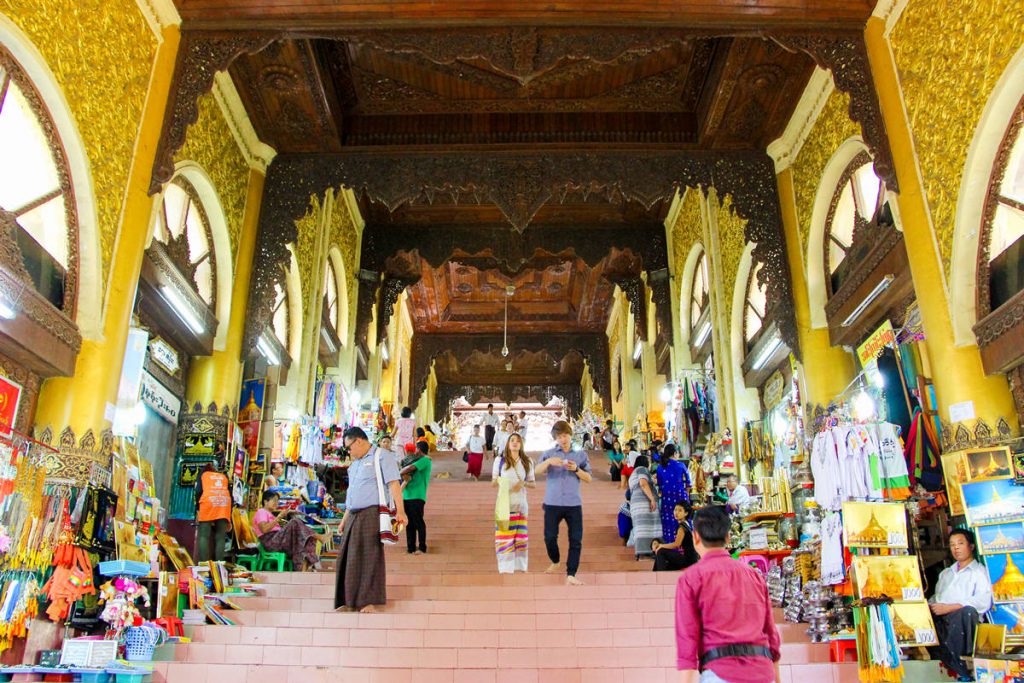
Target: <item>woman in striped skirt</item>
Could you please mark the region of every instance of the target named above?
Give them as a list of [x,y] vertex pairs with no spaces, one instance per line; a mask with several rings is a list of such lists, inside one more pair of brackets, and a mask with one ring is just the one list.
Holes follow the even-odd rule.
[[492,482],[497,487],[499,476],[508,479],[510,516],[508,528],[504,530],[496,523],[495,546],[499,573],[510,574],[517,571],[528,572],[528,530],[527,526],[528,506],[526,487],[535,487],[535,477],[533,464],[530,458],[525,454],[523,438],[519,433],[513,433],[508,438],[502,457],[495,459],[492,471]]

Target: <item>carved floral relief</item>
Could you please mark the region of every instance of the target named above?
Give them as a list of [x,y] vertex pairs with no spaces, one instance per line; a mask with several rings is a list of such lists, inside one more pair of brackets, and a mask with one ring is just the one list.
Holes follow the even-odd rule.
[[0,12],[8,17],[29,37],[60,85],[85,147],[92,177],[100,240],[104,283],[109,269],[140,123],[157,43],[136,3],[130,0],[0,0]]
[[953,0],[941,3],[911,0],[891,35],[891,41],[933,224],[945,274],[949,277],[959,188],[968,150],[982,113],[996,83],[1020,45],[1019,37],[1024,33],[1024,14],[1015,0]]

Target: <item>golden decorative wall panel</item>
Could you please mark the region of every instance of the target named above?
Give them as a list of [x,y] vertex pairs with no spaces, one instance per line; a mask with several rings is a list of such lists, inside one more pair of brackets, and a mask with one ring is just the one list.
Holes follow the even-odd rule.
[[[681,279],[684,275],[686,262],[693,245],[702,241],[702,223],[700,205],[700,193],[695,190],[687,190],[672,229],[673,258],[673,271],[677,279]],[[688,283],[676,286],[686,287]]]
[[[746,221],[738,217],[733,211],[731,199],[727,196],[725,200],[717,209],[717,219],[719,240],[721,271],[725,311],[731,312],[734,293],[739,266],[746,243],[745,229]],[[727,313],[727,319],[731,321],[731,313]],[[743,288],[744,283],[738,285]]]
[[93,182],[101,243],[103,278],[105,283],[115,242],[138,130],[140,123],[157,42],[134,0],[0,0],[0,11],[7,16],[29,37],[55,76],[70,107],[88,155]]
[[305,322],[311,306],[314,302],[310,291],[318,289],[319,283],[314,281],[313,274],[315,270],[317,233],[321,218],[321,202],[319,197],[311,196],[309,209],[304,217],[296,222],[298,237],[295,247],[295,252],[301,289],[303,320]]
[[242,155],[215,99],[210,93],[201,97],[199,104],[199,120],[189,128],[185,145],[175,158],[176,162],[187,160],[193,161],[201,166],[209,176],[216,190],[224,210],[233,259],[235,255],[244,214],[249,174],[249,168]]
[[929,0],[911,0],[894,30],[891,38],[928,203],[945,272],[949,276],[957,202],[961,178],[969,147],[984,108],[994,86],[1020,45],[1020,36],[1024,35],[1024,14],[1015,0],[950,0],[940,3]]
[[850,120],[848,114],[849,96],[839,91],[833,91],[801,149],[797,158],[793,165],[793,173],[799,229],[801,253],[806,254],[812,215],[816,194],[825,168],[832,156],[843,142],[851,137],[860,133],[859,127]]
[[[345,286],[347,293],[349,319],[347,328],[350,336],[354,334],[357,309],[358,283],[357,273],[358,263],[359,235],[347,203],[339,190],[336,195],[330,220],[330,246],[336,246],[340,251],[345,270]],[[343,343],[348,345],[349,339],[342,339]]]

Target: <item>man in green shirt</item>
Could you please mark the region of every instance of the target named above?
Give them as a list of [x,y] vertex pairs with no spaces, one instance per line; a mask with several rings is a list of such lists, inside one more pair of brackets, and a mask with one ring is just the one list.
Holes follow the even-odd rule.
[[408,518],[408,525],[406,530],[407,542],[407,549],[410,554],[423,554],[427,553],[426,538],[426,528],[424,517],[427,489],[431,478],[432,462],[428,456],[429,446],[424,440],[416,444],[415,459],[401,470],[402,478],[409,477],[402,484],[404,505]]

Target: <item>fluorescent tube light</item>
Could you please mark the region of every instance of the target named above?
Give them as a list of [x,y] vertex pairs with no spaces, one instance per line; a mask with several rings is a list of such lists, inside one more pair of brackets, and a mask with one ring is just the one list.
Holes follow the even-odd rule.
[[320,333],[322,339],[325,343],[327,347],[329,353],[334,353],[338,350],[333,341],[328,333],[325,328],[321,327]]
[[699,348],[703,345],[711,331],[711,325],[710,320],[706,320],[699,330],[695,338],[694,346]]
[[169,286],[165,285],[161,287],[162,294],[171,304],[175,312],[182,321],[196,334],[201,334],[205,332],[205,326],[179,292]]
[[389,361],[389,353],[387,344],[381,345],[381,354],[382,358],[385,362]]
[[642,351],[642,342],[638,339],[635,345],[633,352],[632,359],[635,361],[639,359],[641,355]]
[[759,370],[764,367],[775,353],[782,345],[781,337],[775,336],[766,346],[754,361],[752,368],[754,371]]
[[12,305],[4,297],[0,297],[0,318],[7,320],[13,319],[16,315],[16,311]]
[[274,366],[280,365],[280,358],[271,344],[266,339],[262,334],[257,343],[257,348],[267,361],[269,365]]
[[849,327],[859,318],[872,302],[876,299],[891,285],[894,280],[894,276],[890,274],[885,276],[848,317],[842,322],[842,327]]

